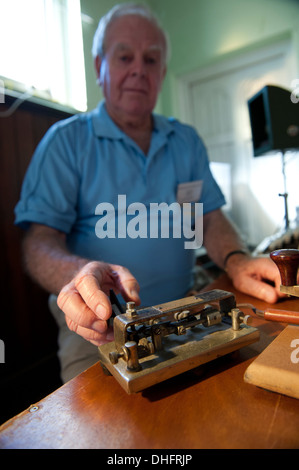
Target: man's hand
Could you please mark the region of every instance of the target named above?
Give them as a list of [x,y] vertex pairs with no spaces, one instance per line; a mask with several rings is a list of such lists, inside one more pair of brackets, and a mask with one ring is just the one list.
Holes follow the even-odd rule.
[[221,210],[215,210],[204,215],[203,221],[204,235],[204,243],[210,257],[217,265],[226,270],[236,289],[242,292],[263,300],[268,303],[273,303],[277,302],[279,298],[285,296],[279,290],[281,282],[279,272],[274,262],[269,258],[254,258],[248,254],[235,254],[229,258],[224,267],[224,261],[227,254],[237,250],[242,250],[247,251],[246,246],[242,241],[237,229],[227,217],[223,214]]
[[277,302],[279,298],[285,296],[280,291],[280,287],[281,281],[279,272],[274,262],[269,258],[254,258],[249,256],[239,255],[235,255],[229,259],[226,270],[233,283],[235,288],[242,292],[256,297],[268,303],[273,303]]
[[27,234],[23,244],[24,261],[28,272],[36,282],[50,293],[58,294],[58,305],[65,314],[67,323],[70,329],[96,345],[100,345],[113,339],[112,330],[108,330],[106,320],[111,316],[112,310],[108,296],[111,288],[116,294],[121,293],[125,301],[134,300],[138,306],[140,302],[139,295],[139,285],[131,273],[124,267],[96,261],[91,261],[70,253],[66,245],[66,234],[45,225],[32,224]]
[[67,324],[70,329],[97,346],[113,340],[113,333],[112,329],[107,327],[107,321],[111,315],[112,311],[111,304],[109,300],[109,292],[112,288],[116,294],[121,293],[125,301],[135,301],[137,305],[140,303],[139,294],[139,286],[136,280],[130,272],[125,267],[94,261],[86,264],[78,273],[72,281],[61,289],[57,302],[59,307],[65,314]]

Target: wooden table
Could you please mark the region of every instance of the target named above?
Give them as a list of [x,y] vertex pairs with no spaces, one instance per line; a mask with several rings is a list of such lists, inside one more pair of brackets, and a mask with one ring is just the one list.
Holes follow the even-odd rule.
[[[155,386],[141,393],[128,396],[112,376],[105,376],[98,363],[51,394],[0,427],[0,448],[37,449],[77,448],[120,449],[260,449],[299,448],[299,400],[258,388],[243,381],[244,371],[256,356],[284,329],[285,325],[256,318],[254,326],[260,328],[260,341],[242,349],[239,354],[220,358],[211,363]],[[249,302],[261,309],[266,308],[267,304],[236,292],[225,275],[209,287],[235,292],[238,302]],[[294,298],[284,301],[280,308],[299,311],[299,299]]]

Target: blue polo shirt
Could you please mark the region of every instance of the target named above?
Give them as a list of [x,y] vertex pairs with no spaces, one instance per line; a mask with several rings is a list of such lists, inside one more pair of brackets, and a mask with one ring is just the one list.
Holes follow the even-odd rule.
[[[136,143],[116,126],[107,113],[104,101],[97,109],[56,123],[46,134],[38,146],[27,171],[23,184],[20,200],[15,209],[15,223],[26,229],[31,222],[46,225],[66,233],[68,247],[73,253],[94,260],[100,260],[125,266],[133,273],[141,287],[140,294],[143,305],[153,305],[182,297],[192,285],[192,274],[195,258],[195,250],[185,249],[185,236],[173,236],[171,225],[168,238],[162,238],[160,229],[157,237],[150,232],[152,203],[165,203],[169,206],[176,201],[178,184],[199,180],[203,181],[200,199],[204,213],[217,209],[225,203],[224,197],[211,174],[206,151],[202,141],[192,127],[182,124],[176,120],[153,114],[153,129],[149,152],[146,156]],[[120,205],[120,201],[125,201],[130,210],[130,215]]]

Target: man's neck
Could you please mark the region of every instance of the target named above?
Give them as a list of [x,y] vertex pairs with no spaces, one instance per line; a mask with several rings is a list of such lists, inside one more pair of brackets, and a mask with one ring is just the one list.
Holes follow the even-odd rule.
[[151,137],[153,126],[153,121],[151,115],[142,116],[142,117],[134,115],[119,115],[112,112],[107,109],[107,111],[111,118],[120,129],[127,135],[135,141],[137,145],[141,148],[145,155],[147,154],[150,146]]

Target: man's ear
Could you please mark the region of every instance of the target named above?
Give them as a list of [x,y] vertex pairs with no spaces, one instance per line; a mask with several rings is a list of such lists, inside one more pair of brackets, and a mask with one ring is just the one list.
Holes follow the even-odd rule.
[[102,59],[98,56],[97,55],[94,61],[94,64],[97,76],[97,81],[100,85],[100,74],[102,62]]
[[161,80],[159,90],[161,90],[163,85],[164,80],[167,73],[167,69],[166,66],[165,66],[162,71],[161,76]]

